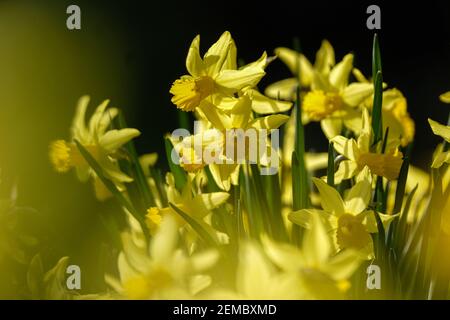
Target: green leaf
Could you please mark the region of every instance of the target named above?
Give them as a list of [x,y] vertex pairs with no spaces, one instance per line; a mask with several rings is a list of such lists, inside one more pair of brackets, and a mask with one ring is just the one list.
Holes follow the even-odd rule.
[[[144,201],[144,207],[148,208],[155,205],[155,200],[152,194],[143,170],[139,160],[133,139],[125,145],[125,149],[128,153],[130,162],[129,169],[134,180],[133,182],[137,185],[138,190]],[[118,116],[118,120],[119,128],[127,128],[127,125],[122,113],[120,112]]]
[[330,142],[328,148],[328,158],[327,177],[327,182],[330,186],[334,187],[334,183],[335,165],[334,163],[335,159],[335,155],[334,151],[333,142]]
[[183,111],[179,110],[178,111],[178,117],[180,128],[183,128],[187,130],[190,130],[190,125],[189,116],[188,112]]
[[170,207],[186,221],[194,230],[205,243],[211,246],[217,247],[219,245],[219,241],[216,234],[214,229],[210,226],[204,222],[189,215],[183,211],[173,204],[169,202]]
[[373,145],[376,145],[382,138],[382,107],[383,91],[382,84],[383,80],[381,70],[375,75],[374,90],[374,96],[372,114],[372,129],[374,134],[374,138]]
[[106,187],[113,195],[119,203],[122,206],[128,210],[133,216],[139,222],[142,229],[147,238],[149,238],[149,233],[147,227],[145,223],[144,212],[140,213],[136,210],[134,206],[117,188],[113,182],[112,182],[105,176],[101,167],[95,159],[83,146],[79,141],[75,139],[75,142],[81,154],[86,161],[95,172],[99,178],[103,183]]
[[375,81],[377,73],[382,71],[381,56],[379,42],[378,35],[374,34],[373,44],[372,53],[372,75],[373,81]]

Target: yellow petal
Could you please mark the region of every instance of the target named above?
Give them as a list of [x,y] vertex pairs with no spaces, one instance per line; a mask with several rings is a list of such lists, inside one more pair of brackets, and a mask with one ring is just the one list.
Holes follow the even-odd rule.
[[358,170],[358,166],[356,162],[351,160],[345,160],[341,162],[340,162],[338,170],[335,173],[335,183],[339,184],[343,180],[349,179],[353,177],[356,173]]
[[345,103],[350,106],[358,106],[373,93],[373,83],[352,83],[345,87],[342,93],[342,96]]
[[442,102],[447,103],[447,104],[450,103],[450,91],[449,91],[447,92],[446,92],[440,95],[439,98]]
[[90,134],[96,134],[98,127],[106,109],[109,103],[108,99],[102,102],[96,109],[89,122],[89,130]]
[[363,75],[363,74],[359,69],[355,68],[353,68],[352,72],[354,77],[355,77],[358,82],[366,83],[370,81]]
[[305,259],[308,264],[315,266],[320,265],[328,259],[332,249],[331,244],[330,237],[326,230],[324,225],[321,219],[318,215],[312,215],[312,221],[311,228],[306,231],[303,242],[302,247]]
[[332,142],[335,149],[339,154],[343,155],[350,160],[356,161],[359,155],[359,152],[358,147],[355,140],[353,139],[348,139],[342,136],[337,136],[330,140]]
[[250,67],[245,69],[237,70],[224,70],[219,73],[215,80],[218,85],[224,88],[229,89],[235,92],[240,90],[245,87],[255,87],[261,79],[265,74],[264,69],[257,67]]
[[201,194],[201,197],[204,204],[208,210],[211,210],[216,208],[222,204],[226,202],[230,195],[228,193],[224,192],[215,192],[211,193]]
[[76,110],[74,118],[72,123],[71,132],[73,138],[77,139],[83,143],[85,142],[84,140],[88,138],[88,133],[85,122],[85,116],[88,105],[90,100],[89,96],[86,95],[81,97],[78,101]]
[[345,88],[348,82],[348,79],[351,71],[353,67],[353,54],[348,54],[343,58],[344,59],[340,62],[331,70],[329,79],[332,86],[340,90]]
[[287,66],[290,70],[292,74],[297,75],[298,73],[298,68],[300,68],[301,76],[301,86],[308,86],[310,85],[313,73],[313,68],[311,64],[305,56],[291,49],[281,47],[275,49],[275,53]]
[[278,99],[284,100],[293,101],[295,97],[298,84],[298,80],[295,78],[289,78],[273,83],[266,87],[265,92],[266,95],[273,98]]
[[202,75],[203,67],[203,61],[200,56],[199,48],[200,44],[200,35],[197,35],[193,40],[190,46],[186,60],[186,67],[188,71],[192,76],[196,77]]
[[318,190],[321,196],[321,204],[323,209],[328,212],[332,213],[336,213],[337,215],[344,214],[345,210],[344,203],[339,193],[335,189],[324,182],[323,180],[313,177],[312,179]]
[[346,212],[355,215],[357,215],[367,208],[368,204],[370,201],[372,191],[371,184],[369,179],[365,179],[356,183],[350,190],[347,194],[344,201],[345,203]]
[[353,250],[345,250],[340,252],[330,260],[327,264],[323,265],[322,270],[324,272],[335,280],[344,280],[350,278],[361,264],[362,260],[360,259],[360,255]]
[[271,115],[257,118],[250,122],[249,126],[256,129],[275,129],[279,127],[283,124],[288,121],[289,117],[289,116],[285,115],[277,114],[275,115]]
[[328,74],[330,70],[335,64],[335,55],[334,50],[331,44],[327,40],[323,40],[320,48],[317,52],[315,61],[314,68],[320,72],[318,73],[327,74]]
[[290,221],[302,227],[307,229],[311,228],[312,221],[314,214],[322,218],[322,221],[326,227],[326,230],[329,231],[336,227],[336,218],[332,215],[324,210],[314,209],[303,209],[289,213],[288,217]]
[[234,42],[229,32],[225,31],[221,36],[218,41],[211,46],[206,53],[204,57],[204,62],[207,66],[207,71],[206,71],[209,76],[213,77],[220,72],[223,68],[224,63],[229,56],[229,52],[230,48]]
[[100,137],[99,142],[102,147],[107,151],[112,153],[128,142],[132,139],[140,135],[140,131],[136,129],[128,128],[118,130],[116,129],[107,131],[104,135]]
[[441,137],[448,142],[450,142],[450,126],[446,126],[439,123],[431,119],[428,119],[428,121],[432,130],[434,134],[439,136]]
[[260,114],[268,114],[284,112],[288,110],[293,106],[291,102],[276,100],[267,97],[256,90],[252,89],[247,91],[252,101],[252,110]]
[[334,118],[330,117],[331,118],[326,118],[320,121],[321,128],[326,137],[330,140],[337,136],[341,133],[342,129],[342,120],[338,118]]

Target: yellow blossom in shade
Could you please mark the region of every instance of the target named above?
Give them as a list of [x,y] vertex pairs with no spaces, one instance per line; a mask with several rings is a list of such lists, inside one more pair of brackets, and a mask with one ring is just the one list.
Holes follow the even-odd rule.
[[[448,143],[450,143],[450,126],[446,126],[439,123],[431,119],[427,119],[434,134],[439,136],[444,139]],[[450,151],[444,151],[442,145],[438,147],[433,159],[432,168],[437,168],[441,167],[443,163],[450,163]]]
[[[122,233],[123,250],[118,257],[119,280],[109,277],[105,278],[121,297],[131,299],[192,299],[199,292],[205,289],[211,281],[209,276],[203,273],[215,264],[218,258],[218,253],[214,250],[208,250],[198,253],[188,254],[177,246],[179,238],[177,224],[172,217],[167,217],[161,223],[161,227],[154,235],[149,245],[135,241],[130,233]],[[197,281],[198,277],[202,277],[206,281]]]
[[363,170],[367,166],[372,174],[385,177],[390,180],[397,179],[401,168],[403,155],[397,148],[391,149],[386,153],[383,154],[371,152],[370,148],[371,144],[371,127],[369,119],[369,115],[367,109],[363,109],[363,124],[362,129],[357,141],[341,136],[334,137],[331,141],[336,151],[340,154],[346,157],[346,160],[341,161],[335,175],[335,182],[339,183],[343,180],[352,178]]
[[87,96],[83,96],[79,100],[71,129],[71,137],[69,141],[63,140],[57,140],[51,143],[49,149],[49,159],[56,171],[63,173],[75,168],[78,177],[81,181],[85,181],[92,177],[98,197],[103,199],[108,195],[95,173],[90,167],[83,157],[75,144],[74,140],[78,140],[85,148],[96,160],[102,168],[106,177],[116,184],[119,189],[122,189],[123,183],[132,181],[132,178],[123,173],[120,169],[117,160],[117,153],[120,148],[129,141],[140,134],[139,130],[129,128],[108,130],[112,119],[117,116],[118,112],[116,108],[107,108],[110,101],[106,100],[98,106],[86,126],[85,115],[90,98]]
[[[328,233],[332,238],[337,251],[348,249],[356,250],[364,259],[370,259],[374,258],[373,243],[370,233],[378,233],[374,210],[367,209],[372,193],[372,182],[367,168],[362,172],[360,180],[346,193],[344,198],[332,187],[320,179],[313,178],[313,181],[319,192],[321,201],[322,210],[316,209],[304,209],[290,213],[288,218],[294,223],[307,228],[311,228],[311,220],[313,216],[318,216],[323,220]],[[390,215],[378,214],[386,227],[397,215]]]
[[319,121],[325,118],[336,111],[341,110],[343,106],[343,102],[341,97],[339,94],[331,92],[325,92],[318,90],[307,94],[304,98],[302,106],[303,110],[307,113],[310,120],[315,121]]
[[265,91],[266,95],[274,98],[286,100],[295,100],[296,90],[299,82],[298,75],[298,69],[300,69],[301,75],[300,83],[302,87],[310,87],[312,83],[315,70],[321,74],[326,75],[335,64],[335,57],[334,50],[330,43],[326,40],[323,40],[320,48],[317,52],[314,67],[311,63],[304,55],[299,53],[292,49],[281,47],[275,49],[275,54],[289,69],[295,77],[282,80],[268,86]]
[[342,61],[337,64],[330,70],[328,74],[322,74],[315,71],[310,91],[303,97],[302,106],[304,112],[302,121],[305,123],[312,121],[320,121],[322,129],[326,136],[330,139],[341,133],[344,124],[349,129],[357,133],[360,128],[360,113],[356,107],[368,97],[372,95],[373,89],[373,85],[368,83],[358,83],[360,82],[349,83],[349,77],[353,67],[353,54],[347,54]]
[[[415,126],[414,120],[410,116],[407,109],[407,101],[403,94],[397,89],[393,88],[383,92],[382,106],[383,128],[384,133],[389,126],[389,133],[387,145],[388,147],[395,147],[400,145],[404,147],[414,140]],[[360,105],[363,107],[372,110],[373,102],[373,94]]]
[[265,53],[256,61],[237,69],[236,52],[236,47],[230,33],[226,31],[222,35],[217,42],[212,45],[202,59],[200,56],[200,36],[197,36],[192,42],[186,60],[186,67],[189,74],[182,77],[174,82],[169,92],[173,95],[172,101],[177,107],[184,111],[194,111],[206,98],[211,101],[227,97],[231,97],[243,89],[255,87],[265,74],[264,68],[267,62],[267,54]]
[[[168,202],[174,205],[188,215],[193,218],[199,221],[202,221],[211,214],[211,210],[215,209],[226,202],[230,195],[225,192],[197,193],[193,193],[192,186],[192,182],[189,180],[185,185],[181,193],[176,189],[172,174],[168,174],[166,178],[167,183],[166,188]],[[187,224],[171,206],[160,208],[154,207],[148,208],[146,217],[147,225],[152,232],[156,231],[166,216],[170,216],[175,219],[180,227]]]

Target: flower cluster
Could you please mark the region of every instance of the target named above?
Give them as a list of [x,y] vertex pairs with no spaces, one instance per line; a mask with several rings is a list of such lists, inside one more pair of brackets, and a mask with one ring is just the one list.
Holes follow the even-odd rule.
[[[140,135],[139,130],[127,128],[117,108],[107,108],[108,100],[97,107],[87,126],[85,120],[89,97],[82,97],[79,101],[69,140],[58,140],[50,144],[50,160],[57,172],[66,172],[74,168],[80,181],[93,180],[98,199],[116,198],[122,219],[111,224],[122,226],[109,231],[121,241],[111,241],[111,252],[117,252],[117,273],[104,275],[110,289],[91,295],[72,295],[51,279],[60,279],[65,257],[45,277],[49,298],[210,299],[287,299],[448,298],[448,261],[438,261],[450,238],[450,127],[429,119],[432,132],[444,140],[436,149],[429,174],[409,164],[415,127],[408,111],[405,95],[382,81],[381,58],[377,37],[374,41],[372,78],[368,79],[353,64],[353,54],[347,54],[337,63],[332,45],[324,39],[313,64],[300,52],[287,48],[276,48],[274,58],[264,53],[255,61],[239,66],[236,45],[229,32],[224,32],[202,57],[200,50],[200,36],[195,37],[189,48],[186,60],[187,74],[174,81],[170,89],[173,103],[184,118],[190,112],[196,120],[195,134],[165,137],[166,153],[170,171],[163,176],[157,167],[155,154],[138,156],[132,140]],[[329,143],[327,153],[314,153],[305,151],[306,127],[318,121]],[[285,63],[293,77],[270,84],[263,93],[257,87],[270,65],[276,58]],[[234,142],[226,133],[231,130],[256,131],[257,140],[244,136],[241,162],[227,145]],[[366,286],[367,267],[378,264],[383,273],[383,290],[371,294]],[[282,129],[282,149],[275,148],[271,140],[279,139],[281,135],[270,134],[276,129]],[[269,175],[261,175],[264,168],[275,165],[277,170]],[[450,104],[450,92],[440,96],[442,102]],[[37,265],[36,259],[30,266],[30,276]],[[255,158],[249,151],[253,148],[260,150]],[[173,161],[172,154],[178,155],[178,162]]]

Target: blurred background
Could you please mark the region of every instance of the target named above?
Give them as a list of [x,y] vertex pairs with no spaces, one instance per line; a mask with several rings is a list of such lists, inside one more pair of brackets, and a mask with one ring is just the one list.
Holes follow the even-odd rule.
[[[83,270],[83,292],[90,292],[102,285],[103,270],[98,261],[103,243],[108,241],[97,213],[114,211],[112,204],[97,202],[89,184],[80,184],[72,174],[58,175],[50,167],[47,154],[49,141],[67,138],[77,99],[84,94],[92,95],[91,109],[108,97],[113,105],[123,109],[129,125],[142,131],[142,135],[136,142],[140,153],[163,152],[163,135],[178,127],[176,109],[170,102],[169,88],[172,82],[185,72],[185,57],[191,40],[200,33],[202,49],[207,49],[225,29],[231,32],[237,44],[239,57],[246,61],[254,60],[265,50],[271,54],[277,46],[291,46],[294,36],[300,39],[303,52],[312,60],[323,38],[329,39],[335,49],[338,60],[351,50],[355,55],[355,65],[368,75],[371,69],[371,52],[373,32],[366,29],[366,7],[371,4],[379,4],[382,12],[381,45],[384,79],[390,86],[399,88],[408,99],[409,111],[416,123],[416,139],[412,162],[419,167],[427,167],[433,150],[439,139],[432,135],[426,121],[428,117],[446,123],[448,109],[438,101],[438,95],[450,89],[450,5],[448,1],[411,2],[407,1],[384,2],[352,1],[280,1],[252,3],[225,1],[100,1],[0,0],[0,164],[2,180],[1,191],[4,196],[15,184],[18,188],[18,203],[36,209],[34,216],[28,222],[39,235],[42,247],[54,262],[61,256],[66,255]],[[290,71],[277,60],[267,70],[268,74],[261,84],[261,90],[269,83],[288,77]],[[81,7],[82,30],[66,29],[66,9],[71,3]],[[308,149],[323,151],[327,143],[313,125],[307,132]],[[0,269],[0,297],[7,297],[11,279],[5,269]],[[161,157],[159,163],[164,167],[165,159]]]

